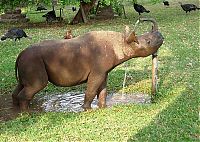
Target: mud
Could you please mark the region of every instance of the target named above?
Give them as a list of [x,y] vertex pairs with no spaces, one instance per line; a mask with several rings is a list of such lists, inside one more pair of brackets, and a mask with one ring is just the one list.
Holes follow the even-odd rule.
[[[30,112],[80,112],[84,111],[81,106],[83,105],[84,95],[84,93],[80,92],[67,92],[69,93],[61,94],[40,95],[36,95],[32,102],[31,103],[30,108]],[[112,93],[108,95],[107,100],[107,107],[111,107],[118,104],[128,104],[132,103],[139,104],[147,104],[151,103],[151,98],[149,95],[145,94],[123,94],[123,95],[115,93]],[[0,95],[0,122],[9,120],[14,119],[19,115],[19,111],[18,110],[13,108],[12,103],[11,95]],[[97,103],[97,99],[96,97],[92,103],[92,107],[93,109],[97,109],[98,108]]]
[[[18,116],[20,115],[20,113],[19,109],[13,107],[11,94],[7,94],[1,95],[0,93],[0,122],[6,121],[14,119]],[[38,101],[39,99],[37,96],[31,103],[30,108],[30,112],[39,112],[43,111],[41,107],[42,102]]]

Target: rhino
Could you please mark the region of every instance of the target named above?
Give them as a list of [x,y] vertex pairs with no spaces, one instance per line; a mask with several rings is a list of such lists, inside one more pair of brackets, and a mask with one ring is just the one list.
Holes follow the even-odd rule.
[[158,30],[158,25],[154,19],[145,19],[144,17],[143,21],[149,21],[153,23],[152,29],[151,31],[138,36],[132,31],[126,30],[126,32],[104,31],[92,31],[71,39],[65,40],[46,40],[36,44],[34,44],[22,51],[17,57],[15,65],[15,73],[18,84],[12,94],[13,104],[22,111],[26,111],[29,110],[29,105],[35,94],[37,93],[47,86],[48,82],[50,82],[57,86],[68,87],[85,83],[87,83],[87,87],[85,93],[84,102],[82,106],[85,110],[91,109],[91,104],[96,95],[98,99],[98,107],[102,108],[106,107],[106,101],[107,91],[106,87],[108,74],[111,70],[120,64],[130,59],[140,57],[146,57],[157,52],[164,40],[163,36]]

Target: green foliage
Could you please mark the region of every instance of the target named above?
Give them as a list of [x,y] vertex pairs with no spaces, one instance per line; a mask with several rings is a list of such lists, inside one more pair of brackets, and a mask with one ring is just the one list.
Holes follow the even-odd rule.
[[137,3],[137,0],[132,0],[133,3]]
[[64,5],[62,6],[67,5],[79,5],[80,4],[80,0],[61,0],[58,2],[62,4],[60,5]]
[[108,6],[111,5],[115,13],[117,13],[120,17],[122,15],[123,11],[123,0],[101,0],[99,1],[100,3],[100,7]]
[[27,6],[27,5],[29,1],[27,0],[2,0],[0,4],[0,8],[1,10],[4,9],[13,9],[18,6]]
[[[37,0],[37,3],[36,2],[35,0],[2,0],[0,4],[0,10],[7,9],[13,9],[17,7],[21,7],[29,5],[35,5],[35,4],[39,3],[43,3],[47,5],[52,5],[52,0]],[[100,0],[100,2],[104,5],[112,5],[115,11],[119,12],[120,13],[119,11],[121,11],[121,6],[124,1],[122,0]],[[80,0],[58,0],[58,3],[62,5],[62,6],[67,5],[78,5],[80,4]],[[151,0],[151,2],[155,3],[159,1],[160,0]],[[90,2],[90,0],[82,0],[85,2]],[[133,0],[133,2],[137,2],[137,0]]]
[[112,4],[113,0],[102,0],[100,1],[102,5],[107,5],[107,6]]

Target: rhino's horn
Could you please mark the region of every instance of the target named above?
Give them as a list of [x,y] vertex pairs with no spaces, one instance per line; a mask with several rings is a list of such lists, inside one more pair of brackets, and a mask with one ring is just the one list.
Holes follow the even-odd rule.
[[153,18],[139,18],[140,23],[141,22],[145,21],[149,21],[153,23],[152,29],[152,33],[153,32],[158,30],[158,25],[155,19]]

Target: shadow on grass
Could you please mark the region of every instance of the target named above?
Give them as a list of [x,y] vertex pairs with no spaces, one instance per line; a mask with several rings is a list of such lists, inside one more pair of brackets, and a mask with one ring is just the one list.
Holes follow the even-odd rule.
[[[200,137],[198,126],[198,92],[193,93],[190,91],[185,91],[181,93],[181,95],[176,98],[176,100],[160,113],[156,116],[152,122],[146,127],[142,129],[135,135],[128,140],[129,142],[134,141],[139,141],[143,142],[147,141],[150,142],[150,141],[154,142],[159,140],[160,141],[198,141]],[[189,90],[188,88],[185,90]]]
[[[66,124],[72,120],[75,120],[80,115],[77,113],[58,113],[60,114],[54,112],[50,112],[48,113],[37,113],[25,114],[25,113],[16,119],[11,122],[6,122],[1,124],[1,127],[2,125],[4,129],[1,129],[1,133],[3,134],[8,132],[6,131],[10,131],[10,135],[14,134],[16,136],[21,136],[26,133],[29,133],[33,140],[35,137],[35,133],[37,136],[37,134],[41,135],[41,138],[44,139],[51,139],[46,135],[50,134],[52,129],[59,129],[58,132],[62,130],[62,126],[63,124],[68,125]],[[18,141],[18,137],[14,140]],[[51,130],[48,129],[51,128]],[[39,139],[35,140],[38,141],[38,140]]]

